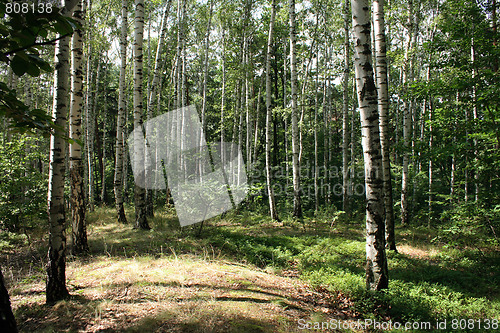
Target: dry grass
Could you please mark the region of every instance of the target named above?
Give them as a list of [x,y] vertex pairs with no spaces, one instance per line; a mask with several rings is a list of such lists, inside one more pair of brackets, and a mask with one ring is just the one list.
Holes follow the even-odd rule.
[[[43,255],[41,250],[37,255],[20,250],[10,258],[17,258],[6,275],[11,295],[11,300],[21,332],[238,332],[298,332],[298,319],[338,318],[351,319],[355,317],[349,300],[329,293],[325,290],[318,290],[295,278],[275,275],[272,271],[265,271],[250,265],[245,265],[219,257],[213,250],[207,249],[199,255],[179,255],[167,247],[164,253],[148,254],[147,250],[140,254],[137,247],[144,246],[144,239],[151,241],[156,237],[153,233],[139,236],[127,226],[103,222],[92,225],[89,241],[100,242],[104,240],[108,247],[116,243],[115,251],[126,241],[131,257],[126,253],[122,256],[110,256],[108,249],[102,249],[85,259],[70,258],[67,267],[67,285],[72,297],[51,307],[45,305],[44,276],[41,258],[29,258]],[[28,263],[32,261],[39,262],[34,266]]]
[[437,249],[432,248],[424,249],[413,246],[406,244],[402,245],[398,245],[398,251],[402,254],[408,255],[410,257],[416,259],[421,259],[430,260],[432,259],[439,253]]

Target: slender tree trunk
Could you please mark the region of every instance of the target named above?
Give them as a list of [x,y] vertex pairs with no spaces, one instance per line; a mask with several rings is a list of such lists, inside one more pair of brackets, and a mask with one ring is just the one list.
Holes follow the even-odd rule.
[[210,37],[212,22],[213,5],[213,1],[211,0],[209,6],[209,15],[206,34],[205,40],[205,44],[203,66],[203,76],[202,101],[202,105],[201,120],[203,131],[206,132],[206,123],[207,95],[208,73],[209,55],[210,41]]
[[99,97],[101,93],[100,86],[103,63],[101,57],[96,57],[97,63],[97,70],[94,91],[92,95],[92,103],[91,101],[92,108],[90,120],[90,130],[89,151],[91,152],[90,157],[92,159],[93,181],[93,187],[92,189],[94,194],[92,197],[95,203],[95,193],[99,193],[99,180],[102,169],[101,160],[101,140],[98,122],[99,116],[101,109],[97,107],[99,104]]
[[[160,34],[157,47],[153,72],[153,77],[149,86],[148,84],[146,114],[148,120],[153,118],[153,102],[157,93],[157,87],[159,86],[160,76],[160,68],[162,63],[160,59],[162,50],[163,50],[165,42],[165,38],[167,31],[167,20],[172,0],[168,0],[164,10],[161,23]],[[146,190],[146,212],[148,217],[154,217],[154,196],[152,190]],[[150,161],[148,160],[153,156],[157,155],[148,151],[149,147],[145,146],[147,162],[145,162],[149,165],[157,166],[156,160]],[[148,52],[150,52],[150,48],[148,48]],[[150,175],[146,175],[147,178]],[[149,37],[148,42],[149,44]]]
[[[474,38],[471,41],[471,52],[472,74],[473,84],[472,88],[473,106],[473,128],[476,132],[478,118],[477,95],[477,89],[475,81],[476,77],[475,51],[475,47]],[[479,194],[479,169],[477,168],[478,164],[478,142],[477,138],[474,138],[474,167],[475,165],[474,172],[474,199],[477,203]]]
[[[164,10],[162,18],[159,38],[156,52],[154,69],[153,72],[153,78],[151,82],[151,88],[148,97],[147,112],[148,118],[152,118],[152,108],[153,102],[157,93],[157,88],[159,84],[161,78],[160,65],[162,64],[161,57],[161,53],[163,50],[165,43],[165,39],[167,32],[168,28],[167,21],[171,5],[172,0],[168,0]],[[125,40],[126,38],[126,30],[125,32]]]
[[294,199],[293,216],[296,217],[301,218],[302,214],[300,186],[300,174],[299,151],[300,150],[299,143],[298,110],[297,105],[297,86],[296,55],[296,33],[295,10],[295,0],[289,0],[289,17],[290,39],[290,55],[291,61],[290,65],[291,71],[291,84],[292,106],[291,119],[292,117],[292,158],[293,188]]
[[250,143],[251,135],[251,117],[249,107],[249,81],[248,77],[249,63],[248,58],[249,60],[248,53],[249,53],[248,40],[249,39],[245,38],[245,43],[243,56],[244,76],[244,84],[245,92],[244,96],[245,114],[245,135],[246,157],[246,162],[250,170],[251,162],[251,147]]
[[225,149],[225,142],[224,144],[225,136],[224,122],[225,112],[225,90],[226,84],[225,61],[225,29],[226,28],[222,27],[222,80],[221,103],[220,126],[221,153],[222,159],[221,158],[222,165],[225,165],[225,158],[226,154]]
[[[210,1],[209,6],[209,14],[206,33],[205,39],[205,43],[203,61],[203,78],[201,92],[202,90],[202,104],[201,117],[202,131],[199,138],[199,153],[201,157],[203,154],[203,142],[205,141],[206,125],[207,96],[208,74],[209,55],[210,41],[210,37],[212,24],[213,6],[213,1]],[[203,176],[205,173],[205,164],[198,161],[198,171],[200,176],[201,181],[203,181]]]
[[176,108],[180,108],[182,106],[182,65],[183,31],[183,12],[182,8],[183,6],[184,0],[179,0],[177,8],[177,43],[176,66]]
[[319,65],[320,53],[318,52],[316,56],[316,72],[315,91],[315,95],[314,118],[314,182],[315,204],[315,212],[318,212],[319,208],[319,193],[318,182],[319,178],[318,147],[318,110],[319,104],[318,100],[319,96],[318,97],[319,91]]
[[[429,149],[430,155],[429,153],[428,172],[428,225],[430,228],[433,217],[433,159],[432,155],[434,135],[433,130],[433,105],[432,100],[429,100],[429,109],[428,113],[429,121]],[[430,76],[430,69],[428,69],[428,75],[427,73],[428,79]]]
[[96,115],[95,110],[95,105],[97,102],[98,85],[100,73],[100,65],[98,60],[96,79],[95,93],[92,92],[92,76],[90,73],[92,72],[91,59],[91,48],[89,43],[88,51],[87,70],[87,78],[86,105],[86,117],[85,121],[86,139],[86,145],[88,177],[89,210],[94,212],[95,194],[94,154],[95,128],[94,124]]
[[[134,127],[142,129],[143,97],[143,42],[144,20],[144,0],[135,0],[135,17],[134,40],[134,93],[133,97],[134,109]],[[146,216],[146,206],[145,199],[146,193],[145,189],[135,184],[134,195],[135,207],[136,215],[135,228],[150,230]],[[134,145],[134,163],[144,163],[144,148],[140,145]],[[138,138],[135,142],[142,142]],[[137,135],[143,135],[142,131]],[[139,166],[136,170],[140,170]]]
[[0,328],[1,326],[4,333],[16,333],[18,332],[15,318],[12,311],[8,291],[6,287],[3,275],[0,266]]
[[[62,137],[66,127],[69,99],[69,49],[70,37],[66,36],[56,41],[55,54],[54,90],[52,114],[53,121],[59,127],[55,135],[51,135],[50,144],[49,167],[48,196],[49,240],[46,291],[46,304],[52,304],[69,296],[66,284],[65,266],[66,262],[66,226],[64,196],[65,165],[66,149],[65,141]],[[70,16],[77,1],[65,1],[62,15]]]
[[[83,35],[82,30],[76,30],[73,36],[72,49],[72,65],[71,72],[72,76],[71,93],[70,120],[70,138],[76,141],[69,144],[70,155],[70,163],[69,170],[71,185],[71,203],[72,225],[72,253],[76,255],[88,252],[89,250],[87,242],[85,195],[83,179],[84,168],[82,158],[82,148],[80,143],[82,131],[83,87],[83,72],[82,59],[83,55],[82,42]],[[84,19],[83,6],[82,0],[79,0],[73,13],[73,17],[77,23],[83,26]]]
[[329,74],[329,62],[330,58],[327,45],[325,45],[325,77],[323,83],[323,98],[322,102],[323,120],[323,152],[323,172],[324,180],[322,184],[322,194],[324,197],[324,201],[325,205],[329,205],[330,188],[329,190],[330,182],[328,168],[328,157],[329,153],[328,138],[329,133],[328,120],[328,105],[327,100],[328,96],[327,83],[327,77]]
[[[496,4],[496,0],[490,0],[492,1],[491,5],[492,11],[492,22],[493,42],[493,46],[496,47],[497,43],[497,16],[496,9],[497,5]],[[495,58],[493,62],[493,72],[497,72],[499,67],[498,62],[498,58]]]
[[384,0],[373,0],[374,26],[375,50],[376,67],[377,67],[376,75],[378,91],[378,106],[380,121],[380,139],[382,155],[382,170],[384,186],[385,228],[386,247],[391,250],[396,250],[395,240],[392,190],[391,167],[390,162],[389,139],[388,116],[389,108],[388,79],[387,75],[388,69],[386,54],[385,20],[384,15]]
[[343,185],[342,189],[343,205],[343,211],[348,212],[350,211],[349,204],[349,174],[348,169],[349,159],[348,146],[349,142],[348,138],[349,134],[348,127],[349,97],[349,75],[350,69],[349,23],[350,9],[349,0],[344,0],[344,62],[343,85],[343,108],[342,131],[342,169]]
[[265,148],[266,178],[268,193],[270,212],[271,218],[274,220],[279,221],[279,217],[277,212],[272,182],[271,171],[271,130],[272,110],[271,71],[271,62],[273,43],[273,33],[276,8],[276,0],[272,0],[272,7],[267,46],[266,65],[266,120],[265,133],[266,139]]
[[103,129],[102,144],[102,151],[100,163],[101,167],[101,188],[100,201],[101,205],[106,205],[107,198],[106,175],[106,168],[107,146],[107,136],[106,134],[108,130],[107,126],[108,122],[108,114],[106,96],[105,94],[105,99],[103,103],[103,116],[104,120],[102,125]]
[[354,33],[355,39],[355,64],[356,80],[362,132],[362,141],[365,169],[366,209],[366,285],[369,290],[380,290],[388,287],[388,270],[385,252],[384,229],[384,193],[383,188],[381,147],[380,143],[377,104],[377,94],[371,62],[370,35],[370,18],[368,0],[351,0]]
[[261,86],[260,84],[259,89],[257,96],[256,109],[256,115],[254,133],[253,155],[253,161],[257,161],[258,157],[259,137],[259,132],[260,114],[260,110],[261,90]]
[[122,0],[122,10],[121,17],[122,21],[121,25],[120,48],[120,54],[121,62],[120,66],[119,85],[118,108],[117,122],[116,139],[115,164],[114,183],[115,205],[117,213],[117,219],[119,223],[126,223],[127,221],[124,209],[123,200],[123,184],[124,148],[124,140],[125,116],[126,111],[125,106],[125,85],[127,42],[127,0]]
[[[411,129],[411,103],[408,102],[407,97],[404,97],[403,106],[403,137],[404,143],[403,160],[403,164],[401,196],[401,221],[402,225],[408,224],[409,220],[408,194],[409,172],[409,153]],[[408,7],[409,18],[408,29],[408,40],[405,57],[405,63],[403,71],[403,84],[407,92],[408,85],[411,80],[412,63],[410,53],[412,52],[413,28],[413,0],[409,0]]]
[[[354,192],[355,174],[355,164],[356,158],[355,154],[356,150],[355,130],[355,124],[357,104],[355,101],[357,100],[356,83],[356,78],[353,78],[353,99],[351,115],[351,128],[350,135],[351,133],[350,142],[350,169],[349,186],[349,190],[348,194],[351,198]],[[352,211],[349,211],[349,214],[352,214]]]
[[[455,187],[456,165],[456,160],[455,151],[452,152],[451,161],[450,182],[450,202],[451,204],[454,200],[455,194]],[[460,106],[459,96],[459,92],[457,90],[456,95],[456,104],[455,108],[458,110]],[[459,127],[458,126],[458,118],[456,114],[455,116],[455,128]],[[456,142],[457,137],[454,134],[453,141],[454,142]]]
[[[187,88],[186,73],[186,58],[185,54],[186,52],[185,47],[186,15],[186,4],[187,0],[182,0],[181,21],[181,30],[182,34],[181,43],[181,63],[182,67],[181,74],[181,103],[182,107],[187,106],[187,93],[186,86]],[[185,168],[185,163],[184,166]]]

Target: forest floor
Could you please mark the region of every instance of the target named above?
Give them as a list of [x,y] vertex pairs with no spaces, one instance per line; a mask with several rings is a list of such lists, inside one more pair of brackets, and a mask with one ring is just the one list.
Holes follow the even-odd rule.
[[[364,232],[361,222],[341,223],[318,219],[296,222],[274,223],[262,215],[249,213],[234,214],[210,220],[198,236],[199,225],[180,229],[172,212],[159,212],[150,222],[152,230],[142,231],[114,222],[114,209],[99,208],[89,215],[88,235],[91,254],[85,258],[68,257],[67,284],[72,298],[49,307],[44,304],[46,249],[47,236],[39,231],[0,241],[0,249],[6,261],[2,265],[16,318],[21,332],[295,332],[303,332],[298,322],[341,322],[371,319],[402,322],[465,319],[500,319],[500,258],[498,246],[491,245],[452,247],[440,243],[435,230],[419,228],[401,228],[397,230],[399,253],[388,253],[391,282],[390,289],[381,295],[364,291]],[[132,210],[127,217],[132,221]]]

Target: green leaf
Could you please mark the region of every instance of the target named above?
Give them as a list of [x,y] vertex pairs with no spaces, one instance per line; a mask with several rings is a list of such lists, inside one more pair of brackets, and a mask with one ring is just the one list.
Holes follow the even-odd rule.
[[54,25],[55,30],[61,35],[64,35],[69,34],[73,32],[73,28],[72,24],[70,24],[68,20],[67,20],[63,17],[58,17],[55,22]]
[[32,62],[29,62],[27,67],[26,70],[26,71],[30,76],[35,77],[39,76],[40,74],[40,69],[37,65]]
[[18,76],[22,76],[25,73],[28,66],[28,62],[22,58],[22,57],[17,54],[16,54],[10,63],[10,66],[15,74]]

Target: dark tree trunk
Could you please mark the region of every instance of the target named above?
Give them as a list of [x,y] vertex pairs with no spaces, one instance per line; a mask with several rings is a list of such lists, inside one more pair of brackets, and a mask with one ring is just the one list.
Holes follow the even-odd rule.
[[4,280],[0,266],[0,325],[2,332],[7,333],[14,333],[18,332],[14,315],[13,314],[9,297],[8,292],[5,286]]

